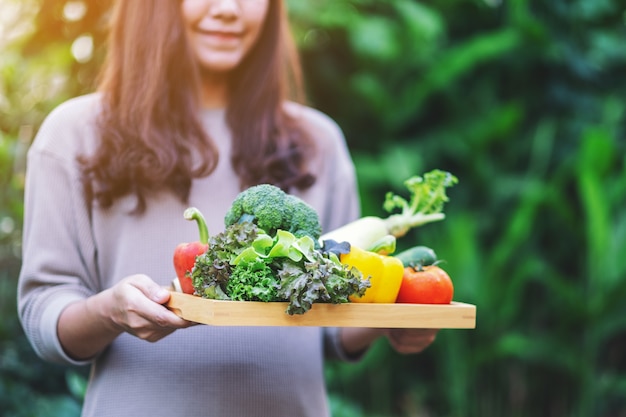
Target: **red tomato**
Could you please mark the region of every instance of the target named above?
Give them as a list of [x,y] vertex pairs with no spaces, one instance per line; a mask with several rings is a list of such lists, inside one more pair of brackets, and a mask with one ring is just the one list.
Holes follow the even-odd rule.
[[398,303],[440,304],[449,304],[452,300],[454,291],[452,282],[448,274],[442,269],[436,265],[432,265],[419,268],[407,267],[405,269],[401,286],[396,301]]

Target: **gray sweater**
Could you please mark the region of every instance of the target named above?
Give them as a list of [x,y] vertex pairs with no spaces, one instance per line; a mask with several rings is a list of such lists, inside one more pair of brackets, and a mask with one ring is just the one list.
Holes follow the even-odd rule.
[[[82,416],[113,417],[231,416],[318,417],[328,414],[323,368],[324,357],[347,359],[338,342],[336,329],[304,327],[214,327],[202,325],[179,330],[158,342],[150,343],[126,334],[121,335],[99,356],[88,362],[75,362],[64,353],[56,333],[57,320],[62,310],[70,303],[109,288],[126,276],[143,272],[162,285],[169,285],[174,275],[172,256],[176,244],[198,239],[195,223],[184,220],[182,214],[187,205],[198,207],[206,216],[210,234],[221,232],[226,210],[239,191],[237,178],[229,162],[230,133],[225,123],[223,110],[205,111],[202,116],[207,130],[220,149],[220,162],[214,174],[193,183],[189,203],[185,205],[166,192],[152,196],[145,214],[139,217],[127,214],[134,201],[133,197],[124,198],[109,209],[88,209],[82,194],[75,159],[76,155],[92,151],[96,143],[95,121],[100,107],[100,95],[92,94],[67,101],[53,111],[43,124],[29,152],[25,202],[23,262],[18,291],[19,314],[25,331],[38,355],[48,361],[91,366],[91,373]],[[291,105],[314,136],[321,152],[312,161],[317,180],[313,187],[299,195],[318,211],[326,232],[358,217],[359,206],[354,169],[341,131],[328,117],[308,107]]]

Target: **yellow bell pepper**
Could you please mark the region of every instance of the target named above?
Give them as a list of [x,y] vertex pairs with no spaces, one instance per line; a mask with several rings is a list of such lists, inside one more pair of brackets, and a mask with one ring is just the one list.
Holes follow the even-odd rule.
[[362,297],[354,295],[349,297],[350,301],[364,303],[394,303],[400,288],[404,271],[404,264],[398,259],[391,256],[382,255],[352,246],[349,253],[340,255],[341,262],[357,269],[361,272],[364,278],[370,280],[370,286]]
[[401,260],[395,257],[391,256],[377,255],[382,258],[385,269],[383,274],[382,285],[378,290],[373,301],[379,303],[395,303],[398,294],[401,286],[404,272],[404,266]]

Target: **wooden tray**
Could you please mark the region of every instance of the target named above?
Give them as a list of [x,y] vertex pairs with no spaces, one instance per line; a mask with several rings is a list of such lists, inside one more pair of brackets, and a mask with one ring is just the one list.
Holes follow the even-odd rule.
[[194,322],[217,326],[295,326],[340,327],[403,328],[433,328],[442,329],[446,328],[469,329],[475,328],[476,309],[474,305],[454,301],[450,305],[353,303],[337,304],[316,303],[307,313],[299,315],[290,315],[286,313],[287,303],[281,302],[265,303],[261,302],[212,300],[178,292],[172,290],[170,299],[166,306],[180,317]]

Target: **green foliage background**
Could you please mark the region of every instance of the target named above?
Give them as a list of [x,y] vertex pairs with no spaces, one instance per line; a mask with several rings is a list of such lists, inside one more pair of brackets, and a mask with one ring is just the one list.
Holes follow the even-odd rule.
[[[421,355],[400,356],[381,340],[360,364],[327,364],[327,379],[335,416],[439,416],[443,417],[558,416],[626,416],[626,178],[625,94],[626,90],[626,3],[622,0],[447,0],[443,1],[387,0],[288,0],[306,73],[311,103],[333,117],[343,127],[358,169],[364,214],[383,215],[382,201],[388,189],[403,193],[403,179],[436,167],[453,172],[461,181],[450,192],[446,221],[422,227],[400,241],[400,247],[423,243],[435,249],[455,283],[455,299],[478,305],[476,330],[441,330],[435,343]],[[91,90],[102,55],[103,21],[108,1],[91,1],[80,19],[64,19],[63,11],[82,2],[57,0],[0,1],[2,20],[0,75],[0,408],[4,416],[78,416],[87,371],[61,368],[39,362],[25,340],[15,314],[15,286],[18,272],[25,151],[44,116],[62,100]],[[94,47],[92,59],[78,63],[69,49],[76,37],[91,35]]]

